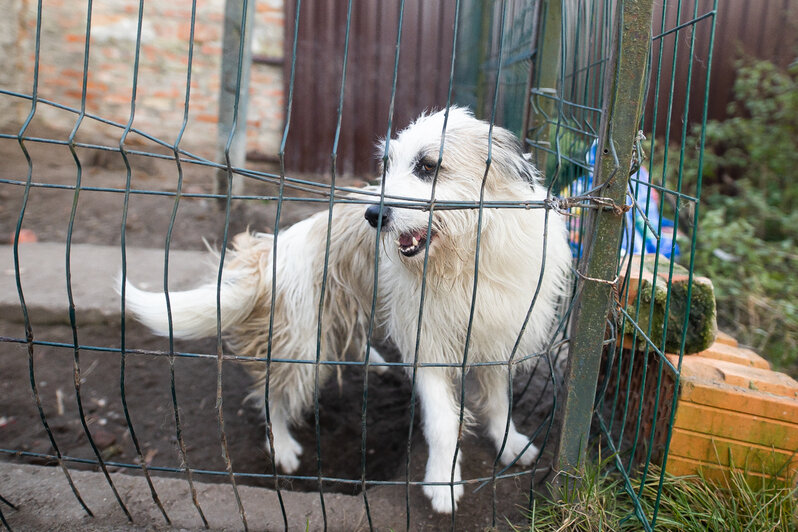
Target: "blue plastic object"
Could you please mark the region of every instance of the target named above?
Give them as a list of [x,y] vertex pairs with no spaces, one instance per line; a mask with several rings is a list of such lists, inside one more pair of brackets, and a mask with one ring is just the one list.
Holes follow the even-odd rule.
[[[621,246],[623,255],[630,254],[657,253],[657,239],[660,239],[659,254],[669,258],[679,258],[679,249],[673,234],[674,222],[666,218],[660,218],[659,193],[650,186],[648,170],[642,166],[632,178],[632,187],[637,205],[625,213]],[[580,177],[573,181],[564,193],[569,196],[579,196],[592,188],[593,175],[592,171],[586,176]],[[578,218],[572,218],[570,223],[571,247],[575,258],[581,254],[581,246],[578,235]],[[586,161],[589,167],[594,167],[597,145],[595,140],[586,155]],[[627,196],[626,204],[632,206],[632,198]],[[641,211],[650,222],[648,227],[642,215]]]

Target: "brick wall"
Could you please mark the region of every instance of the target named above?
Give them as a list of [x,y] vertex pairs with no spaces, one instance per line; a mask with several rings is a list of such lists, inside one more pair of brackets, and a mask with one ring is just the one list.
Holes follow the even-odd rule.
[[[191,7],[191,0],[177,0],[170,2],[145,2],[134,126],[172,144],[179,131],[183,119]],[[93,6],[86,112],[124,124],[130,116],[138,5],[136,0],[105,0]],[[39,97],[75,108],[80,108],[87,12],[86,3],[69,0],[44,0],[39,75]],[[216,137],[224,0],[198,0],[195,31],[189,121],[181,146],[207,156],[214,156],[213,142]],[[7,14],[0,27],[0,88],[30,94],[32,89],[37,1],[32,0],[0,0],[0,8]],[[283,127],[284,104],[282,67],[278,65],[252,64],[247,149],[269,154],[277,153]],[[280,58],[283,54],[283,0],[257,0],[252,47],[254,55]],[[18,128],[29,111],[30,102],[3,95],[0,99],[0,125],[5,131]],[[77,115],[40,104],[36,119],[58,130],[71,131]],[[114,145],[123,131],[102,125],[93,120],[85,120],[80,129],[81,138]]]
[[[20,3],[16,0],[0,0],[0,12],[5,14],[0,19],[0,88],[11,90],[18,90],[19,80],[19,69],[16,59],[19,27],[17,22],[19,18]],[[3,122],[16,118],[17,110],[14,100],[8,97],[0,96],[0,126],[4,126]]]

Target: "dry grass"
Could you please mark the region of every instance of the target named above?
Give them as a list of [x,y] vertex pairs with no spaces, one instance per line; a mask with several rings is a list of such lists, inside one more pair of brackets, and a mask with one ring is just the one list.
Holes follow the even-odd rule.
[[[798,489],[773,476],[758,484],[748,482],[746,472],[737,471],[721,484],[710,481],[702,475],[676,477],[666,474],[661,490],[655,526],[656,530],[687,532],[721,531],[758,532],[790,532],[798,530]],[[636,517],[632,496],[626,491],[624,481],[614,468],[610,467],[611,459],[588,464],[578,479],[569,479],[563,489],[564,496],[558,501],[536,501],[529,516],[529,524],[513,530],[540,531],[580,531],[589,532],[627,530],[639,530],[643,528]],[[640,508],[650,523],[659,487],[660,469],[652,465],[641,489],[639,476],[632,476],[631,487],[635,494],[639,494]]]

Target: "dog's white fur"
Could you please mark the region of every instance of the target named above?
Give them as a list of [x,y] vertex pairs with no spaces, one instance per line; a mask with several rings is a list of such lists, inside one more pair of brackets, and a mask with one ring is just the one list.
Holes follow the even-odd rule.
[[[507,362],[520,335],[515,360],[542,350],[551,333],[558,305],[566,289],[571,259],[563,217],[539,208],[484,208],[479,246],[478,283],[467,353],[468,363]],[[383,226],[387,233],[384,248],[388,260],[382,260],[379,287],[388,336],[396,343],[404,361],[426,363],[461,364],[466,353],[466,335],[472,303],[479,214],[477,209],[435,210],[433,215],[421,333],[416,346],[424,250],[409,258],[399,251],[410,235],[424,236],[429,222],[429,211],[392,207]],[[454,108],[449,113],[442,156],[433,199],[431,176],[419,162],[435,165],[439,157],[445,112],[422,116],[390,142],[385,181],[385,194],[423,200],[478,202],[484,178],[484,201],[511,202],[546,199],[546,190],[539,182],[539,174],[523,155],[517,140],[510,132],[478,120],[464,109]],[[415,378],[423,414],[423,430],[430,449],[424,481],[442,483],[460,480],[460,455],[451,476],[459,429],[459,368],[419,367]],[[530,465],[539,450],[517,431],[509,415],[508,392],[509,365],[473,367],[480,389],[477,405],[487,433],[498,450],[504,445],[500,462]],[[437,512],[453,511],[450,485],[428,485],[423,488]],[[454,502],[463,494],[463,485],[454,485]],[[534,298],[534,306],[523,334],[522,325]],[[532,362],[512,366],[513,373]],[[491,164],[485,174],[489,152]],[[505,443],[505,427],[510,421]]]
[[[469,363],[505,363],[474,368],[480,391],[476,404],[487,433],[498,450],[503,446],[500,462],[529,465],[539,452],[511,421],[508,388],[512,374],[531,363],[507,365],[517,341],[516,360],[544,348],[566,287],[571,258],[563,217],[539,208],[484,208],[479,246],[478,280],[468,347],[466,338],[474,288],[478,209],[434,209],[420,335],[417,331],[429,210],[413,209],[407,202],[478,201],[484,177],[484,201],[540,201],[547,196],[534,167],[525,159],[516,138],[509,132],[476,119],[466,109],[450,108],[434,196],[432,183],[441,146],[445,112],[423,115],[390,141],[384,186],[386,195],[404,199],[386,199],[379,265],[378,312],[384,332],[396,344],[405,363],[449,363],[452,367],[412,367],[422,410],[422,428],[430,449],[426,470],[424,491],[437,512],[452,512],[462,494],[459,454],[452,477],[460,420],[459,386],[464,355]],[[246,233],[236,236],[221,288],[222,327],[235,354],[266,357],[270,316],[273,320],[272,357],[282,359],[315,360],[328,213],[324,211],[280,232],[276,252],[277,282],[272,281],[274,254],[272,236]],[[373,288],[374,232],[364,220],[364,205],[340,204],[333,209],[327,283],[323,308],[321,360],[337,359],[349,349],[363,354]],[[272,362],[269,380],[269,412],[272,423],[276,463],[286,472],[296,471],[302,449],[288,431],[313,399],[314,364]],[[216,335],[216,282],[186,292],[170,293],[174,336],[189,338]],[[157,334],[169,334],[164,294],[143,292],[128,284],[125,291],[128,308]],[[253,396],[263,399],[266,374],[263,363],[256,366]],[[375,224],[379,212],[372,206],[368,222]],[[383,362],[377,351],[369,352],[371,362]],[[534,299],[529,323],[521,329]],[[276,291],[275,308],[271,308],[272,290]],[[328,366],[321,365],[322,377],[329,373]],[[488,153],[492,162],[485,173]]]
[[[280,232],[275,251],[271,234],[245,232],[236,236],[224,266],[220,295],[221,309],[221,327],[231,351],[237,355],[264,358],[268,355],[270,320],[273,316],[271,354],[273,359],[315,361],[317,357],[318,324],[329,212],[320,212]],[[363,219],[363,204],[342,204],[334,206],[322,319],[320,361],[336,360],[348,351],[363,355],[373,288],[374,234]],[[315,364],[277,361],[271,362],[269,370],[269,410],[276,464],[285,472],[292,473],[298,468],[302,447],[290,434],[291,425],[299,422],[314,396]],[[169,293],[174,338],[190,339],[214,336],[217,331],[217,283],[212,281],[193,290]],[[164,336],[170,334],[165,294],[141,291],[128,282],[126,286],[126,308],[155,333]],[[256,380],[250,398],[257,400],[265,411],[266,364],[253,362],[247,368]],[[331,366],[321,364],[319,368],[321,382],[331,374]],[[371,349],[369,360],[377,364],[386,362],[375,349]],[[277,283],[272,279],[275,254]],[[276,304],[272,310],[272,290]]]

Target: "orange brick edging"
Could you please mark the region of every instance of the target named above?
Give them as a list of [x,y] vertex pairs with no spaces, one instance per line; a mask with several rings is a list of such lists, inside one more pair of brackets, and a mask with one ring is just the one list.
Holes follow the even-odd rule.
[[716,341],[710,348],[694,355],[686,355],[685,359],[692,357],[699,357],[703,359],[711,359],[728,362],[733,364],[766,370],[770,370],[770,366],[769,362],[750,349]]
[[[794,480],[798,471],[798,382],[784,374],[770,370],[769,364],[753,351],[736,346],[732,338],[719,335],[718,341],[706,351],[683,357],[679,391],[673,430],[665,471],[675,475],[696,474],[700,468],[706,477],[717,480],[725,479],[731,467],[748,473],[749,482],[775,473],[785,479]],[[666,355],[675,367],[678,363],[678,355]]]

